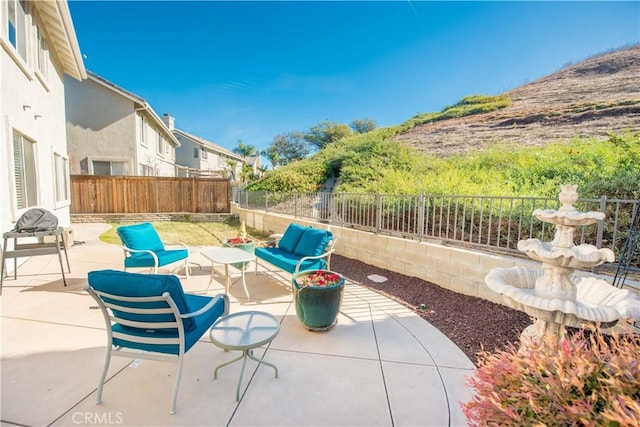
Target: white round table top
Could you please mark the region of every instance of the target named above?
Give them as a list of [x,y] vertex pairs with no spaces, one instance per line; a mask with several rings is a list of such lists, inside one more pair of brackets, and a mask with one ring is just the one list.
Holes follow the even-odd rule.
[[219,347],[229,350],[244,350],[258,347],[271,341],[279,333],[280,325],[277,319],[269,313],[257,311],[246,311],[232,314],[219,318],[212,326],[210,330],[210,337],[212,342]]

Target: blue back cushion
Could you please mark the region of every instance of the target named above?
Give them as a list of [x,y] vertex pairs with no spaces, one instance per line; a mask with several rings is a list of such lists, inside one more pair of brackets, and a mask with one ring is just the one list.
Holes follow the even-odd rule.
[[[181,313],[186,313],[190,311],[185,300],[183,288],[178,278],[173,275],[159,275],[132,273],[114,270],[102,270],[88,272],[88,283],[95,290],[118,296],[136,297],[153,296],[161,296],[164,292],[168,292]],[[118,311],[115,315],[129,320],[144,321],[174,321],[174,316],[170,314],[143,315],[139,314],[125,313]],[[167,303],[160,302],[134,303],[124,303],[118,302],[118,304],[134,307],[147,308],[167,308]],[[196,324],[192,318],[185,318],[183,322],[184,329],[188,332],[196,328]],[[167,331],[174,332],[175,328]]]
[[278,243],[278,247],[289,252],[294,252],[295,249],[303,234],[309,227],[304,227],[297,224],[291,223]]
[[304,231],[304,233],[297,244],[293,252],[296,254],[303,256],[318,256],[323,254],[326,247],[333,237],[331,232],[314,228],[309,228]]
[[139,250],[150,250],[154,252],[164,250],[164,246],[160,239],[160,238],[152,224],[148,222],[133,225],[121,226],[117,228],[117,232],[124,245],[129,248]]

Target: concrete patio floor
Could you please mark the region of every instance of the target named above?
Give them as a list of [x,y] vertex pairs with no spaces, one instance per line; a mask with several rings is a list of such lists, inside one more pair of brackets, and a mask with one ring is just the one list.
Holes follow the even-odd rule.
[[[89,271],[103,269],[121,269],[123,253],[118,247],[100,242],[97,237],[110,226],[103,224],[73,224],[75,244],[68,252],[71,268],[64,288],[56,255],[33,257],[18,268],[18,278],[5,277],[2,291],[1,382],[1,418],[3,426],[95,425],[150,426],[172,425],[181,426],[459,426],[466,425],[459,403],[471,398],[471,389],[465,386],[466,378],[473,373],[474,365],[449,339],[424,320],[403,306],[353,283],[347,284],[338,324],[328,332],[310,332],[299,323],[291,302],[290,277],[285,273],[267,272],[261,264],[260,274],[247,273],[247,285],[252,298],[248,302],[239,282],[230,291],[231,313],[250,310],[267,311],[281,321],[281,332],[269,345],[256,350],[256,355],[278,366],[279,378],[271,368],[248,359],[239,402],[235,401],[235,390],[240,372],[241,362],[221,369],[216,380],[212,377],[215,367],[235,357],[238,352],[225,352],[211,343],[207,333],[186,355],[176,415],[169,415],[169,409],[176,364],[155,361],[113,358],[105,386],[102,405],[95,404],[97,383],[104,364],[106,337],[104,321],[95,303],[83,289]],[[191,258],[203,267],[195,267],[190,278],[179,275],[186,292],[203,293],[208,285],[212,264],[196,252]],[[216,266],[217,274],[209,292],[210,296],[223,291],[223,266]]]

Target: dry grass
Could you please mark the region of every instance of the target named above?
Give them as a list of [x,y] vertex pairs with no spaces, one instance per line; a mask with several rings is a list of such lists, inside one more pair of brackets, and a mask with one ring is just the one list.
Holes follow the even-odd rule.
[[425,154],[445,157],[483,149],[498,141],[512,145],[516,148],[527,146],[544,146],[550,143],[569,140],[574,137],[606,139],[609,133],[618,133],[637,128],[637,116],[640,109],[640,86],[637,79],[640,68],[640,44],[635,46],[592,58],[505,93],[512,100],[512,105],[495,111],[423,124],[397,135],[395,139],[407,143]]
[[[163,241],[168,242],[181,242],[191,246],[219,246],[224,241],[229,238],[238,236],[240,225],[238,222],[229,221],[227,222],[156,222],[152,223]],[[117,227],[128,224],[114,223],[109,224],[113,227],[100,236],[100,240],[106,243],[113,244],[122,244],[116,232]],[[257,240],[267,240],[269,235],[247,227],[247,234]]]

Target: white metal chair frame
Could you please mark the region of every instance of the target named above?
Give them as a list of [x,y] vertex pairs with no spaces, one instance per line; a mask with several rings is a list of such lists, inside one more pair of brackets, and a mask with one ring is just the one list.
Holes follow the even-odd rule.
[[[153,274],[158,274],[159,262],[157,255],[151,250],[138,250],[129,248],[123,245],[117,245],[124,250],[125,254],[125,258],[129,256],[128,254],[133,253],[146,253],[152,256],[154,263],[154,267],[150,267],[153,269]],[[187,245],[181,242],[166,242],[162,241],[163,245],[170,246],[182,246],[187,252],[187,256],[184,260],[184,266],[186,278],[188,279],[190,275],[190,271],[189,262],[190,253],[189,249]],[[125,266],[123,271],[127,271],[127,267]],[[128,267],[131,268],[139,268],[137,267]]]
[[[159,338],[141,337],[112,331],[112,327],[107,327],[107,349],[104,369],[101,375],[97,392],[96,403],[101,403],[104,384],[110,364],[111,357],[115,356],[173,362],[178,364],[171,402],[170,414],[176,414],[177,397],[182,371],[185,352],[185,335],[183,325],[183,319],[200,316],[214,306],[221,298],[225,299],[223,316],[228,314],[229,300],[227,294],[218,294],[202,308],[194,312],[182,314],[168,292],[163,293],[162,296],[144,297],[125,297],[94,290],[90,285],[84,289],[97,301],[107,325],[117,323],[134,328],[149,329],[159,329],[176,328],[179,336],[175,338]],[[123,347],[113,345],[113,337],[133,342],[149,344],[179,345],[178,354],[158,353],[132,349],[127,350]],[[175,321],[171,322],[139,322],[121,318],[116,316],[113,310],[134,314],[173,314]],[[169,306],[165,308],[136,308],[103,301],[102,296],[115,301],[140,303],[164,301]]]

